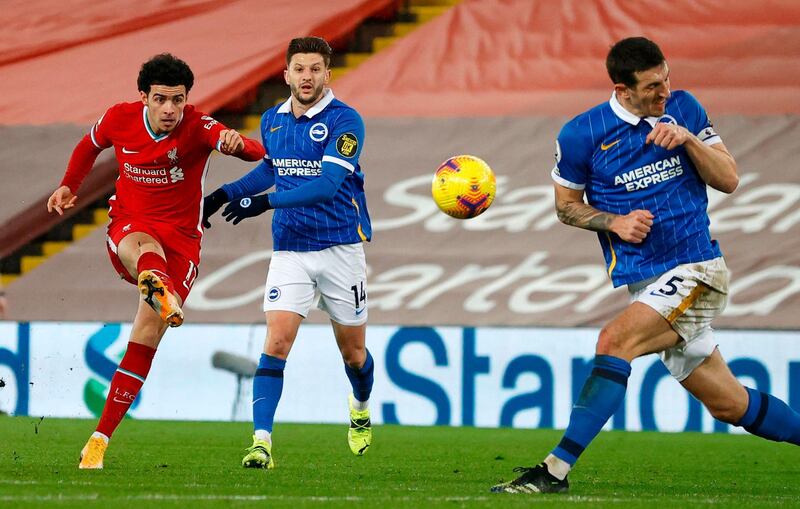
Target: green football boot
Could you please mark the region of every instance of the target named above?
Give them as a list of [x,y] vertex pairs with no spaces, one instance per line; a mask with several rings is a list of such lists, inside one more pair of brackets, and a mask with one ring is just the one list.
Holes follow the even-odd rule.
[[257,439],[255,435],[253,437],[253,445],[247,449],[247,453],[242,460],[242,466],[246,468],[260,468],[273,469],[275,465],[271,452],[271,443],[267,441]]
[[372,432],[369,409],[359,411],[354,408],[354,397],[350,393],[349,397],[350,425],[348,431],[348,443],[353,454],[360,456],[366,453],[372,442]]

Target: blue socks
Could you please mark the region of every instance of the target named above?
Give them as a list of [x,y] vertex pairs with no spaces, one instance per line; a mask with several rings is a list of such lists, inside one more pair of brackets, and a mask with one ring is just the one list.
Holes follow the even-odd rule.
[[364,365],[359,369],[352,368],[345,363],[345,372],[351,384],[355,399],[361,402],[365,402],[369,399],[373,384],[374,379],[373,375],[374,367],[374,362],[369,350],[366,350],[366,359]]
[[[255,430],[265,430],[271,434],[273,428],[275,412],[282,393],[284,372],[286,361],[266,354],[262,354],[259,363],[253,382],[253,421]],[[369,399],[373,384],[374,361],[371,355],[367,349],[365,364],[358,370],[345,365],[345,371],[352,386],[354,398],[363,403]]]
[[[573,407],[568,426],[558,446],[552,451],[552,455],[562,460],[570,465],[574,465],[581,454],[617,410],[624,398],[631,369],[630,364],[623,359],[606,355],[596,355],[591,375],[587,378],[577,401]],[[741,426],[750,433],[770,440],[800,445],[800,414],[792,409],[783,401],[771,395],[746,387],[749,397],[748,409],[736,425]]]
[[272,433],[275,412],[282,393],[284,370],[287,361],[262,353],[253,383],[253,421],[255,430],[266,430]]
[[736,425],[741,426],[750,433],[772,441],[787,442],[800,446],[800,415],[789,407],[785,402],[771,395],[746,387],[749,397],[748,407],[744,415]]
[[569,424],[558,446],[552,451],[553,455],[573,466],[584,450],[600,431],[605,424],[616,411],[624,398],[632,365],[623,359],[607,355],[596,355],[593,370],[584,385],[578,399],[571,412]]

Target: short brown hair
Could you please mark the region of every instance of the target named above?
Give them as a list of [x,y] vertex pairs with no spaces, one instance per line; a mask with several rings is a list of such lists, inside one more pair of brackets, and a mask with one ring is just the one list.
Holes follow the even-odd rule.
[[326,66],[329,67],[332,53],[332,49],[324,39],[319,37],[301,37],[292,39],[288,47],[286,55],[286,59],[287,67],[290,63],[291,59],[295,54],[302,53],[316,53],[322,55]]

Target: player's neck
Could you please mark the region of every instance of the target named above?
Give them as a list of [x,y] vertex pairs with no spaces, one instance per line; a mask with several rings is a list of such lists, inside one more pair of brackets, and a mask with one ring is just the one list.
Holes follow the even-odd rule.
[[299,118],[316,105],[326,96],[326,90],[324,90],[317,100],[312,103],[304,104],[299,101],[292,94],[291,99],[291,104],[292,112],[295,118]]
[[158,128],[150,118],[150,113],[149,109],[147,105],[145,105],[145,112],[144,119],[147,124],[147,126],[151,132],[157,136],[159,136],[164,133],[159,132]]
[[292,98],[291,103],[292,112],[295,118],[299,118],[307,112],[313,105],[305,105],[296,100],[293,96]]

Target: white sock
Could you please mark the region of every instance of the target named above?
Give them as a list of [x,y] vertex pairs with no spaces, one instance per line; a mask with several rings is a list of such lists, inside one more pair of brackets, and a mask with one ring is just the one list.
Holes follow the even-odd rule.
[[544,462],[547,466],[549,473],[560,480],[563,480],[568,474],[571,469],[571,465],[568,463],[558,458],[551,454],[550,454],[545,458]]
[[254,432],[256,439],[266,441],[271,444],[271,434],[268,430],[259,429]]
[[354,397],[353,398],[353,408],[358,411],[363,411],[368,409],[369,407],[369,400],[364,401],[360,401]]
[[92,437],[97,438],[102,438],[107,445],[109,441],[109,437],[97,431],[95,431],[94,433],[93,431]]

